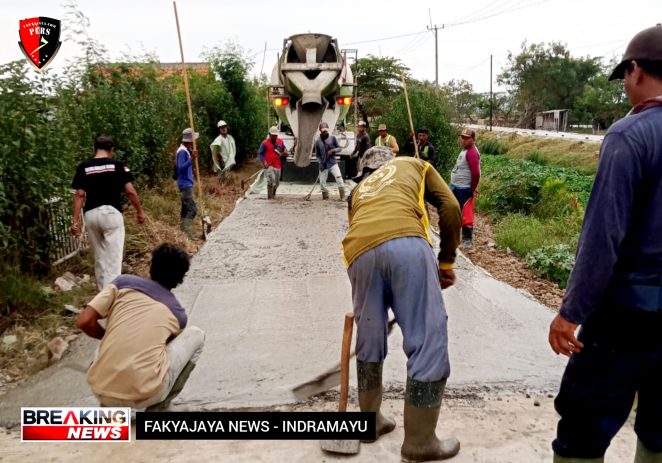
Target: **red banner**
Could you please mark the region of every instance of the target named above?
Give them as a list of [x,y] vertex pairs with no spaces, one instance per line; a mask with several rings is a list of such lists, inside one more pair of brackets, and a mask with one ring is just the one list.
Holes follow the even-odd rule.
[[42,426],[30,426],[24,425],[22,428],[22,441],[129,441],[129,426],[124,426],[54,426],[50,425]]

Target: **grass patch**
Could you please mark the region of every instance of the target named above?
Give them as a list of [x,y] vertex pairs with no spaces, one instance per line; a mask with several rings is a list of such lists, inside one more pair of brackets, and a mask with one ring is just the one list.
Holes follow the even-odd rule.
[[[584,175],[594,175],[597,169],[598,155],[601,143],[586,141],[575,141],[525,136],[495,132],[483,131],[477,135],[479,150],[486,154],[505,154],[508,158],[526,160],[533,156],[536,160],[535,162],[554,167],[560,167],[574,169]],[[495,141],[502,145],[504,151],[500,153],[480,150],[480,146],[491,146]]]
[[509,214],[498,222],[495,228],[495,239],[498,246],[511,249],[513,253],[521,257],[525,257],[530,253],[540,248],[562,244],[569,246],[573,253],[576,249],[579,232],[576,223],[564,218],[546,219],[540,219],[522,214]]

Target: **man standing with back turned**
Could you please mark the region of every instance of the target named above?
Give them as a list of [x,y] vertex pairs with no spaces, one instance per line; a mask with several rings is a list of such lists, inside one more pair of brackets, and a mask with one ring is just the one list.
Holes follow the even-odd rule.
[[[553,446],[556,463],[603,462],[606,449],[631,412],[637,394],[638,404],[634,429],[638,437],[635,463],[662,463],[662,301],[662,25],[642,30],[631,40],[620,63],[609,79],[623,79],[625,91],[633,108],[629,115],[612,125],[603,141],[597,173],[587,207],[575,263],[561,308],[550,327],[549,341],[554,352],[570,356],[555,403],[556,409],[561,416]],[[581,328],[577,339],[574,332],[580,324]]]
[[78,166],[71,186],[75,189],[72,231],[74,235],[80,234],[80,213],[83,208],[89,240],[95,256],[95,275],[98,289],[101,290],[122,272],[123,249],[125,233],[122,209],[121,193],[125,192],[136,211],[137,223],[144,223],[144,213],[135,189],[132,184],[134,178],[129,169],[123,162],[113,159],[115,144],[110,137],[100,136],[94,141],[95,158],[83,161]]
[[[448,354],[447,317],[441,290],[455,283],[453,266],[460,237],[460,213],[458,203],[438,172],[426,161],[409,157],[393,158],[393,152],[385,147],[373,147],[364,154],[362,177],[349,198],[349,230],[342,243],[344,256],[352,288],[352,297],[357,328],[356,346],[359,405],[362,412],[376,412],[376,437],[394,430],[396,421],[381,414],[383,362],[387,354],[388,309],[392,310],[403,334],[403,347],[408,359],[404,419],[405,438],[400,450],[404,461],[426,461],[450,458],[459,453],[460,443],[454,438],[439,440],[435,433],[446,381],[450,374]],[[433,250],[426,201],[436,207],[439,215],[440,251],[437,258]]]

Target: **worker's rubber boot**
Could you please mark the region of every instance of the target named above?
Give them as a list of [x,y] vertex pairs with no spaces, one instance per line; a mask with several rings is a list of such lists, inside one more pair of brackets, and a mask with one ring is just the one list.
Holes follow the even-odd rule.
[[473,242],[473,228],[464,226],[462,228],[462,246],[468,249],[472,248]]
[[268,198],[269,200],[274,199],[275,193],[274,187],[272,186],[267,186],[267,192]]
[[181,230],[186,234],[189,239],[194,239],[192,228],[193,228],[193,219],[185,218],[184,217],[181,221]]
[[458,454],[460,449],[460,442],[455,438],[441,439],[437,438],[435,431],[439,415],[446,379],[434,382],[423,382],[407,378],[404,414],[404,420],[405,436],[401,451],[402,460],[406,462],[418,462],[440,460],[451,458]]
[[562,457],[555,453],[554,452],[553,463],[604,463],[604,456],[597,458],[585,459],[587,458],[582,458]]
[[364,440],[361,442],[370,443],[375,442],[380,436],[394,430],[396,425],[395,420],[390,417],[386,417],[380,413],[380,408],[382,401],[382,371],[383,363],[379,362],[363,362],[357,360],[357,368],[358,388],[359,404],[361,412],[376,412],[376,439],[370,440]]
[[662,463],[662,452],[653,452],[645,447],[642,442],[638,439],[636,451],[634,459],[634,463]]
[[168,409],[172,400],[181,392],[196,364],[190,361],[189,360],[175,381],[172,388],[164,400],[161,402],[146,408],[145,411],[160,411]]
[[327,200],[329,199],[329,195],[328,191],[323,191],[322,194],[322,198],[323,200]]
[[345,200],[346,196],[345,189],[346,188],[343,187],[339,188],[339,192],[340,200]]

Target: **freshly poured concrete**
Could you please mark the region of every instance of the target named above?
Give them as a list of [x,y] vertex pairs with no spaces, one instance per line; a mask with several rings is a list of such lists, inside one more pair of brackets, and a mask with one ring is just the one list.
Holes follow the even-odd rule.
[[[340,243],[347,229],[346,204],[337,200],[322,201],[318,189],[310,202],[301,200],[311,185],[282,185],[277,201],[266,201],[263,195],[254,195],[238,203],[236,210],[213,232],[195,259],[185,282],[176,292],[190,314],[189,324],[201,327],[207,335],[204,353],[177,403],[183,409],[210,410],[263,407],[294,402],[290,389],[338,363],[344,314],[351,310],[351,290],[341,258]],[[457,267],[458,284],[444,292],[449,318],[450,346],[452,373],[448,392],[459,395],[483,391],[518,392],[525,390],[543,392],[556,390],[565,361],[553,354],[547,345],[547,328],[553,313],[526,295],[498,281],[460,256]],[[65,359],[0,397],[0,425],[18,423],[20,406],[93,405],[95,401],[86,383],[83,371],[92,359],[97,342],[82,336]],[[385,368],[386,387],[397,395],[406,380],[405,358],[401,350],[402,338],[397,326],[389,340],[390,351]],[[337,190],[331,187],[332,197],[337,198]],[[356,383],[352,366],[352,386]]]

